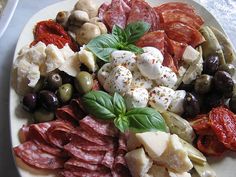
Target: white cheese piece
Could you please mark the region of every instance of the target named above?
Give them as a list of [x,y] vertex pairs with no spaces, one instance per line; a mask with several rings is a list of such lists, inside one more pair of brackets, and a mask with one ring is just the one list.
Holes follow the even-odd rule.
[[174,172],[170,171],[168,171],[170,177],[191,177],[191,174],[187,172],[179,173]]
[[164,166],[152,165],[152,166],[149,170],[147,174],[148,174],[149,177],[170,177],[168,172],[166,168]]
[[128,151],[130,151],[136,149],[136,148],[141,146],[141,144],[137,138],[136,135],[136,133],[130,132],[129,133],[127,139],[127,147]]
[[70,47],[67,42],[63,48],[59,49],[63,56],[65,60],[66,60],[72,57],[75,53]]
[[61,71],[63,71],[69,75],[75,77],[80,71],[80,60],[78,56],[78,54],[74,54],[76,55],[72,56],[65,61],[58,69]]
[[145,150],[150,157],[151,159],[155,160],[159,158],[163,153],[166,149],[169,142],[170,136],[170,135],[171,134],[159,131],[157,132],[152,132],[136,133],[136,136],[139,142],[143,145]]
[[157,87],[154,87],[151,91],[150,89],[149,96],[149,104],[154,108],[161,112],[168,109],[169,105],[170,105],[173,98],[173,96],[175,92],[173,89],[167,87],[161,86]]
[[152,55],[148,53],[143,53],[137,57],[137,66],[139,70],[143,76],[153,80],[157,79],[160,74],[161,76],[162,68],[164,66],[162,66],[159,58],[161,58],[162,57],[157,58],[156,58]]
[[78,52],[79,56],[80,62],[86,66],[90,71],[94,72],[96,71],[98,67],[96,63],[96,57],[92,52],[88,51],[85,49],[82,50]]
[[61,49],[58,49],[55,45],[51,44],[49,44],[46,49],[45,51],[46,53],[46,57],[47,55],[45,64],[46,66],[46,72],[48,73],[58,68],[65,62],[64,57],[60,50]]
[[133,77],[131,87],[134,88],[138,87],[140,88],[144,88],[148,90],[151,90],[149,89],[153,88],[154,82],[151,80],[143,76],[138,69],[136,71],[135,69],[132,73]]
[[165,86],[170,88],[174,88],[175,85],[178,79],[177,80],[177,76],[170,68],[163,66],[162,65],[161,70],[162,70],[156,81],[158,85],[160,85]]
[[40,79],[40,75],[39,66],[34,64],[31,64],[30,70],[28,71],[27,78],[30,82],[29,82],[28,86],[34,88],[32,87],[36,87],[35,86],[39,80]]
[[171,169],[179,173],[183,173],[188,171],[193,168],[193,165],[188,156],[188,154],[186,150],[184,148],[178,136],[174,134],[170,136],[170,137],[168,145],[165,151],[159,158],[155,159],[156,162],[164,165],[169,169]]
[[139,108],[146,107],[148,102],[149,95],[147,90],[144,88],[136,88],[132,89],[132,88],[125,94],[124,98],[127,108],[128,109],[135,108]]
[[98,78],[99,83],[102,85],[104,85],[105,81],[108,77],[111,71],[112,70],[111,65],[110,63],[107,63],[103,65],[98,72],[97,76]]
[[173,98],[170,105],[169,104],[168,110],[179,115],[181,115],[184,111],[183,102],[184,104],[184,99],[186,95],[186,91],[184,90],[176,90],[173,96]]
[[144,47],[142,48],[144,52],[145,53],[149,53],[150,54],[155,58],[157,58],[160,63],[162,63],[164,59],[164,58],[160,50],[155,47]]
[[113,68],[120,65],[125,67],[131,71],[133,71],[137,68],[136,63],[136,57],[134,53],[129,51],[119,50],[112,52],[111,55],[111,59],[110,64],[111,62],[111,67]]
[[200,53],[191,46],[187,46],[183,54],[182,59],[184,61],[188,64],[190,64],[196,60],[197,60],[200,54]]
[[138,149],[134,150],[127,153],[125,156],[126,161],[129,169],[133,177],[143,177],[148,171],[152,165],[152,161],[145,153],[142,147]]
[[122,66],[118,66],[114,68],[113,68],[111,72],[105,82],[103,87],[104,87],[105,90],[110,93],[119,92],[117,93],[123,94],[129,90],[132,80],[132,73],[126,68]]

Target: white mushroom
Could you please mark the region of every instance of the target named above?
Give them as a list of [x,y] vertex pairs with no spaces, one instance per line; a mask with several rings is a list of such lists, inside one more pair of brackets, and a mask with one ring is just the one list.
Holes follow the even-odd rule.
[[58,12],[58,13],[56,17],[56,21],[61,24],[61,25],[65,27],[67,24],[68,19],[70,15],[70,12],[68,11],[62,11]]
[[79,10],[74,10],[69,17],[69,23],[70,25],[74,25],[80,27],[85,23],[89,21],[89,17],[87,13],[87,12]]
[[93,17],[95,18],[92,18],[88,21],[91,23],[96,25],[100,28],[101,34],[106,34],[107,33],[107,29],[104,23],[98,20],[100,19],[97,17]]
[[80,29],[79,29],[77,34],[76,35],[76,41],[81,45],[87,44],[90,40],[102,34],[101,33],[101,32],[98,26],[94,24],[90,23],[84,23]]
[[81,10],[87,12],[90,18],[91,18],[95,17],[98,13],[98,8],[96,7],[96,3],[95,3],[91,0],[79,0],[75,5],[74,9],[77,10]]

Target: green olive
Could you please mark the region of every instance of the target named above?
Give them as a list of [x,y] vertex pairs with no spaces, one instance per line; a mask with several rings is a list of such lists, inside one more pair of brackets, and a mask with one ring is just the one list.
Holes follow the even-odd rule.
[[75,79],[75,86],[78,92],[82,93],[83,94],[88,92],[92,89],[93,85],[93,79],[91,74],[87,72],[83,71],[78,74],[77,75]]
[[73,93],[73,86],[70,84],[63,84],[63,85],[59,87],[57,94],[59,99],[62,103],[68,102],[72,97]]
[[232,76],[233,76],[235,72],[235,68],[234,65],[230,64],[224,64],[220,66],[218,70],[219,71],[224,71],[228,73]]
[[41,123],[41,122],[45,122],[52,121],[54,118],[54,112],[50,112],[42,108],[39,109],[34,112],[34,117],[35,121]]
[[205,74],[202,75],[196,79],[194,87],[195,91],[200,94],[204,94],[210,91],[212,87],[212,85],[213,77],[209,75]]
[[44,82],[45,78],[44,77],[40,77],[39,81],[37,83],[33,89],[34,92],[38,92],[42,90],[43,90],[44,86]]

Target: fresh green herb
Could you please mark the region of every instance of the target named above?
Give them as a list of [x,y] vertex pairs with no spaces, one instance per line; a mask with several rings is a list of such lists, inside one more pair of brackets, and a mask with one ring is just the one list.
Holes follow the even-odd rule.
[[110,55],[113,51],[118,50],[128,50],[138,54],[143,52],[143,50],[134,45],[134,41],[135,42],[146,32],[150,29],[150,25],[147,23],[142,21],[138,21],[138,22],[131,23],[124,29],[116,25],[115,24],[112,30],[112,34],[104,34],[97,37],[91,40],[86,46],[89,50],[95,54],[98,58],[106,62],[109,62]]
[[164,120],[160,114],[155,110],[149,107],[143,108],[136,108],[129,110],[131,111],[126,112],[126,106],[123,98],[116,92],[113,97],[105,92],[101,91],[91,91],[83,96],[83,102],[85,107],[90,114],[100,119],[110,119],[114,120],[114,124],[119,130],[123,132],[129,129],[135,132],[157,131],[158,130],[162,131],[166,131],[166,125]]
[[90,92],[84,95],[82,100],[86,110],[91,114],[101,119],[112,119],[116,118],[116,117],[113,104],[112,101],[112,97],[108,94],[106,92],[98,91],[90,91]]

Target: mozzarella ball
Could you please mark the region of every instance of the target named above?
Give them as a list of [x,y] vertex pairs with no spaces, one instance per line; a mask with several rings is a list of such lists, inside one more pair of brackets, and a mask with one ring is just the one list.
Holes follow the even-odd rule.
[[134,70],[132,73],[133,77],[131,87],[134,88],[138,87],[140,88],[144,88],[148,90],[151,90],[149,89],[153,88],[154,82],[151,80],[143,76],[138,69]]
[[103,65],[100,69],[97,74],[98,80],[101,85],[104,85],[105,81],[108,77],[111,71],[112,70],[111,65],[110,63],[107,63]]
[[164,58],[160,50],[154,47],[144,47],[142,48],[144,51],[144,53],[148,53],[152,55],[153,57],[158,58],[159,62],[162,63],[164,59]]
[[135,108],[139,108],[146,107],[148,102],[149,95],[147,90],[143,88],[133,88],[135,89],[131,89],[125,94],[124,98],[126,103],[127,109]]
[[174,88],[175,85],[178,79],[177,80],[177,76],[170,68],[163,66],[162,65],[161,70],[163,72],[161,72],[156,81],[158,85],[166,86],[167,87]]
[[162,112],[168,109],[169,105],[170,105],[173,98],[173,96],[175,92],[173,89],[167,87],[161,86],[157,87],[154,87],[149,93],[150,98],[149,99],[149,104],[154,108],[161,112]]
[[132,73],[126,68],[122,66],[118,66],[114,68],[113,68],[107,79],[105,80],[104,87],[105,90],[110,93],[119,92],[117,93],[123,94],[129,90],[132,80]]
[[179,115],[180,115],[184,112],[184,108],[183,106],[184,100],[186,93],[186,91],[184,90],[179,90],[175,91],[175,92],[173,96],[173,98],[170,105],[169,104],[168,110]]
[[131,71],[133,71],[136,67],[136,57],[134,53],[129,51],[119,50],[112,52],[111,57],[111,64],[112,68],[113,68],[120,65],[125,67]]
[[137,57],[137,66],[140,71],[142,75],[150,79],[157,79],[160,74],[161,74],[162,70],[161,68],[162,66],[158,58],[156,58],[150,54],[148,53],[143,53]]

